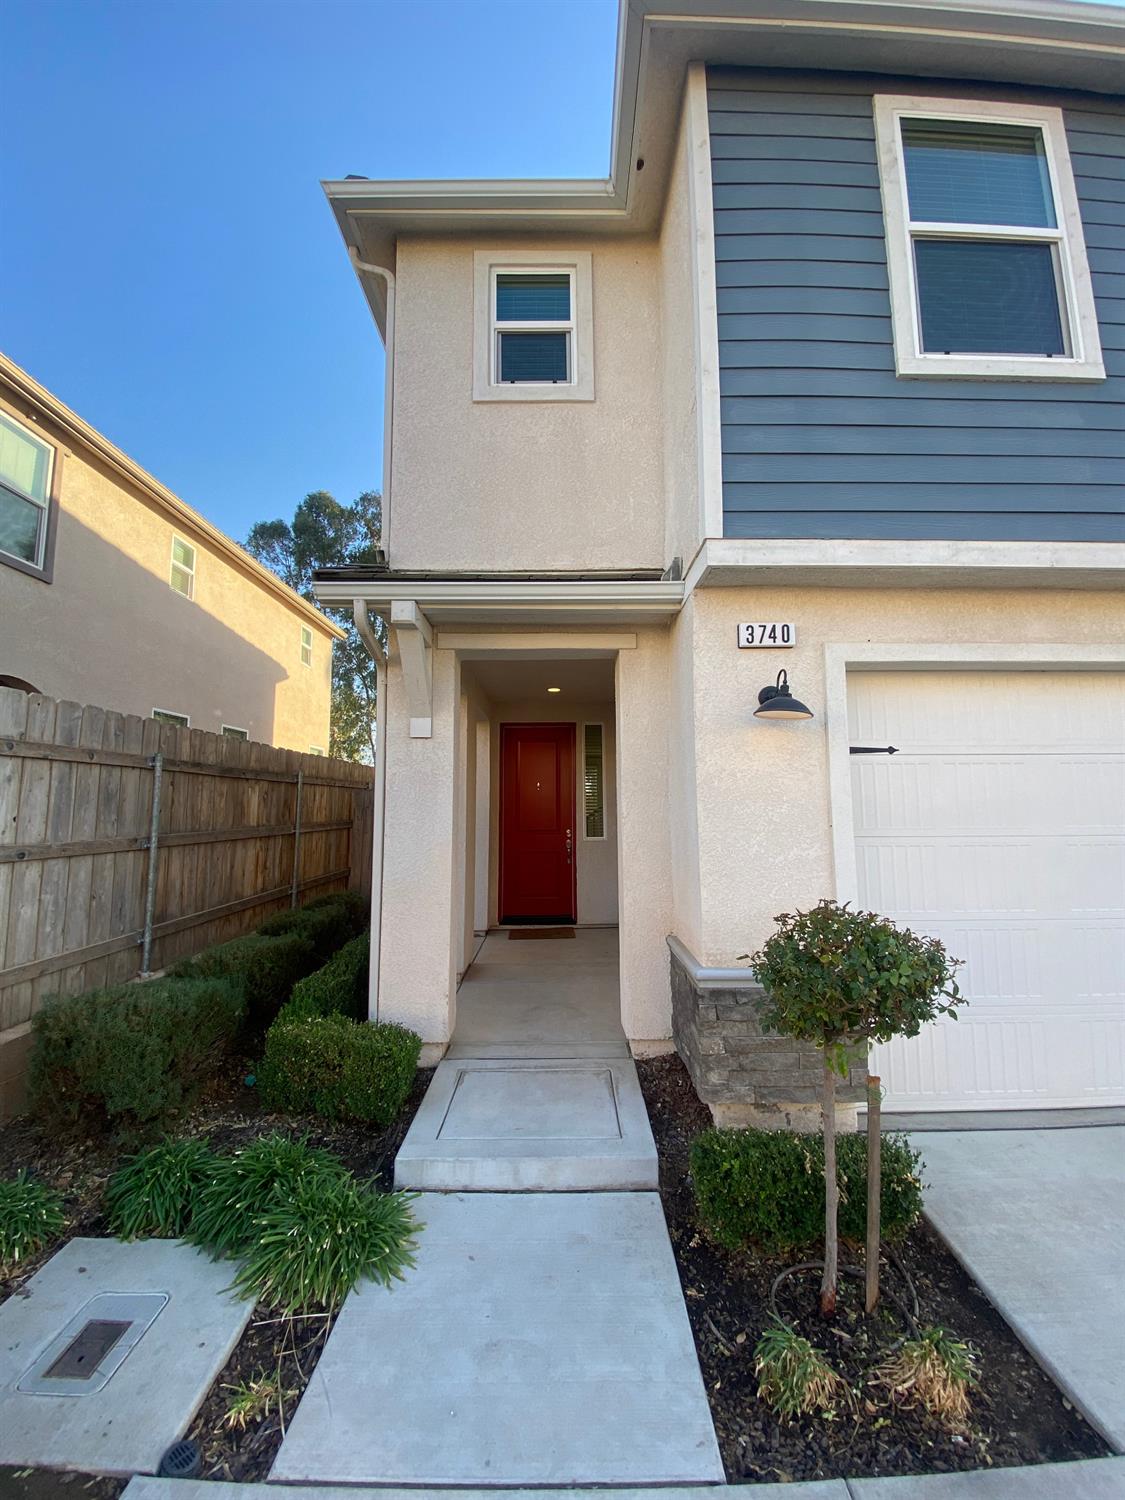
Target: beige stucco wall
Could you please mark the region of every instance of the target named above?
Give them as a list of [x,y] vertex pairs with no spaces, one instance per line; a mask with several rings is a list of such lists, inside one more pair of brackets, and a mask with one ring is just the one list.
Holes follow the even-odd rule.
[[[152,500],[44,420],[32,424],[20,405],[4,401],[4,408],[55,444],[62,456],[60,502],[51,583],[0,564],[0,673],[22,679],[47,695],[148,717],[155,707],[188,715],[192,727],[219,732],[224,724],[245,729],[251,739],[307,752],[313,747],[328,751],[331,651],[330,633],[241,570],[198,532],[176,523]],[[190,600],[170,588],[168,581],[173,534],[196,547],[195,597]],[[313,624],[313,665],[300,662],[300,625]]]
[[[432,239],[407,236],[397,242],[392,504],[387,541],[395,568],[588,569],[664,566],[664,534],[659,251],[653,241],[592,239],[579,241]],[[473,253],[477,248],[504,253],[548,248],[557,252],[592,251],[595,400],[585,401],[473,402]]]
[[[701,589],[694,594],[691,649],[695,684],[693,718],[674,725],[675,735],[693,741],[698,785],[698,849],[701,903],[700,930],[693,940],[690,916],[677,918],[677,932],[705,965],[727,966],[758,945],[771,929],[774,915],[836,894],[829,798],[825,668],[826,644],[1006,645],[1011,647],[1111,645],[1125,643],[1125,601],[1120,593],[1029,591],[797,589]],[[813,721],[769,724],[752,718],[758,692],[784,666],[795,694],[817,714]],[[738,650],[734,625],[742,620],[789,620],[797,624],[799,645],[788,651]]]

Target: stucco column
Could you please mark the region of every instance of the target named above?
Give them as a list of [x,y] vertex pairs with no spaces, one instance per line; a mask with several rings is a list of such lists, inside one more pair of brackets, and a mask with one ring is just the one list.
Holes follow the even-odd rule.
[[453,652],[433,650],[433,732],[427,739],[410,739],[404,683],[397,647],[391,644],[388,697],[386,819],[380,1020],[400,1022],[418,1032],[427,1046],[426,1061],[433,1059],[435,1047],[445,1048],[452,1030],[455,985],[451,947],[456,776],[456,665]]
[[637,1044],[665,1042],[671,1035],[671,996],[666,936],[670,928],[672,906],[669,827],[668,752],[670,705],[668,632],[663,629],[638,630],[636,648],[618,653],[616,676],[620,973],[622,1023],[627,1036],[639,1052],[655,1049]]

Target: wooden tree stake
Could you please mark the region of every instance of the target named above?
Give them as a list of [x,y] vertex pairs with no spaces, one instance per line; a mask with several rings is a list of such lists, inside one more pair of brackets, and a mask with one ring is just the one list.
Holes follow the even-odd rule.
[[866,1083],[867,1103],[867,1196],[865,1309],[868,1314],[873,1313],[879,1298],[879,1270],[881,1203],[881,1090],[879,1076],[868,1075]]

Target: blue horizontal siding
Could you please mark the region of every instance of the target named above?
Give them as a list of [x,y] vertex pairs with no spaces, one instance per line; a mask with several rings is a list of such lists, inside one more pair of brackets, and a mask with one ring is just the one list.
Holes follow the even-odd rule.
[[[976,84],[936,85],[924,80],[709,70],[726,535],[741,537],[926,537],[958,539],[1125,540],[1125,110],[1115,101],[1082,100],[1075,108],[1050,96]],[[874,91],[1062,102],[1078,188],[1108,378],[1094,383],[899,379],[895,374],[883,224],[872,118]]]

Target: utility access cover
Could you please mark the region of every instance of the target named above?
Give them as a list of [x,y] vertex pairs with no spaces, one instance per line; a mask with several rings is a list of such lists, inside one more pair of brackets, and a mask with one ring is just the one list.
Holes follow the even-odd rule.
[[166,1305],[170,1295],[162,1293],[103,1293],[94,1297],[60,1330],[17,1384],[17,1391],[27,1394],[58,1396],[84,1396],[102,1390]]

